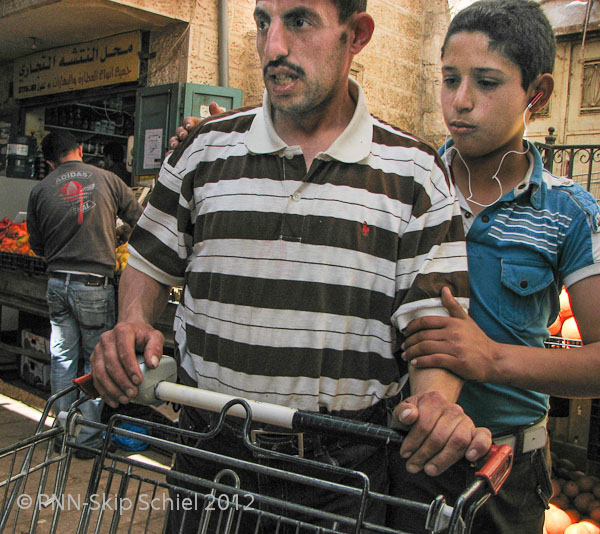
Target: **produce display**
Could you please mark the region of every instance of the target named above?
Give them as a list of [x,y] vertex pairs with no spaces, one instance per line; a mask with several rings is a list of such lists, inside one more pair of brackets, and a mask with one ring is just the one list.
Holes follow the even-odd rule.
[[115,274],[121,274],[126,267],[129,256],[129,252],[127,249],[127,242],[120,244],[116,249],[116,257],[115,270]]
[[600,478],[589,475],[577,469],[573,462],[565,458],[559,458],[553,453],[552,458],[552,479],[553,495],[550,501],[550,508],[546,510],[544,533],[549,534],[600,534]]
[[33,256],[36,254],[30,248],[26,222],[16,223],[5,217],[0,222],[0,252],[8,252]]
[[560,296],[560,311],[558,316],[554,322],[549,328],[550,335],[555,336],[560,336],[566,339],[581,340],[581,335],[575,318],[572,311],[569,296],[567,290],[563,286]]
[[[27,231],[27,222],[17,223],[6,217],[0,220],[0,252],[6,252],[32,256],[36,256],[29,244],[29,235]],[[116,247],[116,253],[115,274],[121,274],[127,264],[129,253],[127,249],[127,241]]]

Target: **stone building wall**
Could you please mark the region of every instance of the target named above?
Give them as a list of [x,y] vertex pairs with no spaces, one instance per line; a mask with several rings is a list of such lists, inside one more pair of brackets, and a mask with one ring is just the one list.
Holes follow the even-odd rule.
[[[370,0],[368,8],[375,20],[376,28],[372,41],[355,59],[353,74],[364,87],[372,113],[389,122],[435,143],[443,139],[444,128],[439,107],[439,48],[449,20],[447,0]],[[150,84],[155,85],[167,81],[183,81],[212,85],[218,85],[218,0],[202,0],[191,11],[189,28],[178,24],[152,36],[150,50],[158,54],[150,63]],[[229,0],[229,86],[243,89],[245,105],[261,103],[263,89],[262,76],[255,46],[256,30],[252,15],[256,0]],[[185,60],[187,46],[190,52]]]
[[[369,11],[375,19],[376,27],[372,42],[356,58],[352,73],[364,87],[372,113],[435,144],[443,138],[444,127],[439,108],[439,47],[449,20],[448,0],[369,0]],[[183,82],[218,85],[218,0],[110,0],[107,5],[116,9],[120,6],[131,7],[173,18],[173,23],[159,30],[150,32],[149,50],[153,57],[148,63],[148,85],[154,86],[166,83]],[[255,104],[261,102],[263,86],[255,44],[256,30],[252,15],[256,0],[229,0],[229,85],[243,90],[245,104]],[[44,3],[40,0],[8,0],[0,3],[3,13],[38,6]],[[62,0],[66,4],[78,0]]]

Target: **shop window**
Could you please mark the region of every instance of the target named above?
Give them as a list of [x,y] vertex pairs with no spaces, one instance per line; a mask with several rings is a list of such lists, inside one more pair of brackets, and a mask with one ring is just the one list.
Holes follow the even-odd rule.
[[581,110],[582,113],[600,113],[600,60],[596,60],[586,61],[584,64],[582,89]]

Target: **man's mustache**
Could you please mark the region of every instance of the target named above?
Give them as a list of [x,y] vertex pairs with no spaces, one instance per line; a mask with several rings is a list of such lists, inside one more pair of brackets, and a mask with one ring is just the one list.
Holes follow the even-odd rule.
[[305,72],[303,68],[297,65],[292,64],[284,58],[281,58],[276,60],[270,61],[263,69],[263,75],[266,76],[267,72],[270,68],[285,67],[291,70],[300,76],[304,76]]

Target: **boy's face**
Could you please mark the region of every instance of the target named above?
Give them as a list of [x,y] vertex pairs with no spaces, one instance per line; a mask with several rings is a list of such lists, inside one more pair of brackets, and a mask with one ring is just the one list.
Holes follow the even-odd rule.
[[521,87],[521,74],[518,66],[505,57],[500,52],[489,49],[489,37],[481,32],[462,32],[454,35],[448,41],[442,61],[442,108],[445,121],[458,149],[464,157],[481,157],[497,151],[522,150],[523,113],[529,102],[527,92]]

